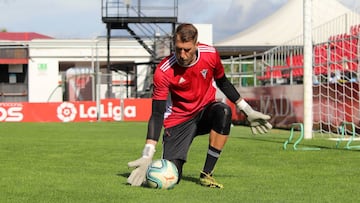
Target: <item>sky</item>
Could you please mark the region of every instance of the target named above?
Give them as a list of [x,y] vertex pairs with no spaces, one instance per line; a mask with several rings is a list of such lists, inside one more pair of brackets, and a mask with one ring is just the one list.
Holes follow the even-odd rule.
[[[106,26],[101,19],[101,0],[0,0],[0,30],[5,30],[9,32],[35,32],[57,38],[72,38],[91,39],[100,36],[106,36]],[[274,12],[289,0],[178,0],[178,21],[199,24],[213,24],[213,41],[216,43],[244,30]],[[360,0],[337,0],[346,6],[359,12],[360,10]],[[167,1],[171,0],[141,0],[144,2],[149,1],[154,2]]]

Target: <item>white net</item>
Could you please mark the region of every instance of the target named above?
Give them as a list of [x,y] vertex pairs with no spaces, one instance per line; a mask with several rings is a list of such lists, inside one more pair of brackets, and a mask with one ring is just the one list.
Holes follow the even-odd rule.
[[353,123],[357,126],[356,129],[359,129],[360,124],[359,97],[359,53],[360,45],[359,41],[360,31],[360,24],[356,24],[351,26],[348,32],[329,36],[328,42],[316,44],[314,47],[314,62],[313,60],[314,75],[316,79],[314,86],[313,99],[314,103],[314,130],[322,132],[337,132],[344,121]]
[[[292,123],[304,122],[303,111],[313,111],[313,136],[323,136],[328,137],[339,136],[341,127],[346,127],[348,134],[352,133],[354,125],[356,135],[360,135],[360,96],[359,90],[360,68],[360,15],[356,12],[350,12],[322,24],[312,29],[313,51],[312,59],[313,103],[313,109],[304,109],[303,95],[308,93],[303,90],[304,74],[304,62],[303,35],[267,51],[261,55],[261,61],[259,56],[254,56],[252,64],[234,73],[232,68],[236,63],[243,65],[251,60],[240,57],[238,61],[233,59],[224,62],[230,64],[231,73],[227,75],[233,80],[237,75],[240,79],[238,89],[244,97],[253,101],[253,105],[258,109],[273,116],[272,123],[276,127],[289,129]],[[320,8],[313,8],[314,15],[319,15]],[[243,86],[243,80],[247,81],[247,87]]]
[[[354,123],[357,135],[360,128],[360,118],[359,85],[360,67],[359,63],[360,59],[360,43],[359,39],[360,33],[360,18],[358,13],[350,12],[338,17],[315,28],[312,30],[313,48],[312,66],[313,74],[313,131],[318,133],[314,133],[314,136],[328,136],[339,135],[341,126],[345,123]],[[265,54],[265,61],[268,65],[267,68],[272,70],[272,77],[277,77],[288,78],[287,83],[291,85],[302,84],[304,80],[304,65],[303,36],[299,37],[288,42],[283,46],[277,47]],[[343,125],[351,131],[351,125]],[[277,74],[280,68],[282,75]],[[307,112],[307,109],[302,110]]]

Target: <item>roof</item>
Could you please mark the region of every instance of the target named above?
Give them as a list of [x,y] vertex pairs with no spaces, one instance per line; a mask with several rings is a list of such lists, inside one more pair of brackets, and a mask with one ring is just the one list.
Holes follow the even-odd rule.
[[52,37],[48,36],[33,32],[0,32],[0,40],[15,41],[30,41],[34,39],[53,39]]
[[[215,44],[215,46],[257,46],[276,46],[281,45],[294,39],[301,36],[303,32],[303,0],[289,0],[288,2],[271,15],[247,29],[224,40]],[[351,10],[335,0],[312,0],[312,27],[316,28],[327,23],[336,18],[352,12]],[[326,33],[327,38],[330,33]],[[343,33],[347,31],[339,31]]]

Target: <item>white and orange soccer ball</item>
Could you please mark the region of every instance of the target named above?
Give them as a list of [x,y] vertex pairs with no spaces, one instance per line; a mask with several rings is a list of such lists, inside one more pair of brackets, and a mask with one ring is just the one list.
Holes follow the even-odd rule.
[[160,159],[152,162],[149,166],[147,170],[146,175],[147,185],[152,188],[163,189],[170,189],[174,188],[178,180],[178,173],[177,168],[174,163],[168,160],[164,159]]

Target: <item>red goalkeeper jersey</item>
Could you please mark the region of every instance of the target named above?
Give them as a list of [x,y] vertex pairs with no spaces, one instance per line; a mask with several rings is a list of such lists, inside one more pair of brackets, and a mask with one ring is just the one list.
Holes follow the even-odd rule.
[[175,55],[174,53],[165,58],[156,68],[154,76],[154,87],[152,99],[156,100],[168,100],[167,108],[164,121],[164,127],[167,128],[174,126],[188,120],[194,116],[208,104],[215,101],[216,87],[214,79],[218,79],[224,76],[224,69],[219,55],[215,48],[211,46],[199,43],[197,53],[197,59],[195,63],[187,67],[178,66]]

